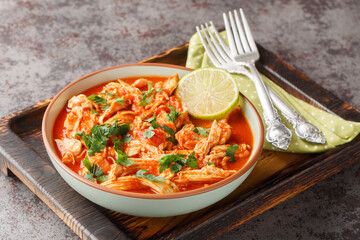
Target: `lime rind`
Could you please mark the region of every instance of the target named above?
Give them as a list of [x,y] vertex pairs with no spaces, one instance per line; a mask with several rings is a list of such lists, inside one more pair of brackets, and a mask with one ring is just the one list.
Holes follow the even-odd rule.
[[239,93],[235,79],[226,71],[222,69],[212,68],[200,68],[186,75],[180,80],[176,93],[182,100],[183,104],[187,107],[189,114],[197,118],[210,120],[223,118],[230,114],[233,109],[238,105],[239,97]]

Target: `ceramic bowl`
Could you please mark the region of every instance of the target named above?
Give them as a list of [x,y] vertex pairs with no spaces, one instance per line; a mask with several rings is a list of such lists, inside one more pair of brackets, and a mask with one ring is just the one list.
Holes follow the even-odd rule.
[[258,113],[252,104],[246,98],[243,105],[243,111],[251,127],[253,133],[254,139],[253,149],[249,160],[245,166],[230,177],[209,186],[184,192],[165,194],[153,194],[135,193],[107,188],[92,182],[80,176],[64,164],[56,153],[56,147],[53,139],[52,132],[55,120],[61,110],[72,96],[79,94],[85,90],[102,83],[105,83],[115,79],[136,76],[170,76],[178,72],[180,78],[191,71],[191,69],[173,65],[163,64],[145,64],[141,63],[116,66],[98,71],[85,76],[73,82],[67,86],[55,96],[47,108],[43,118],[42,129],[42,136],[48,154],[54,166],[58,172],[67,183],[81,195],[95,203],[106,208],[119,212],[132,215],[148,217],[160,217],[171,216],[189,213],[206,207],[224,198],[239,186],[248,176],[254,167],[261,153],[263,147],[264,135],[263,125]]

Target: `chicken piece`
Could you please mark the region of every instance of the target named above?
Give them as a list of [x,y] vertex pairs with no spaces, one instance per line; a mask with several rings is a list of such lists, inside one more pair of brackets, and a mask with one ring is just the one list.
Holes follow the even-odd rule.
[[186,123],[181,130],[177,132],[175,136],[177,140],[179,145],[182,149],[193,150],[198,142],[205,138],[206,137],[200,136],[202,135],[197,134],[193,131],[195,127],[192,123]]
[[75,164],[75,162],[79,162],[80,161],[84,158],[86,153],[86,149],[83,148],[81,141],[74,139],[73,139],[66,138],[62,140],[58,139],[54,140],[57,144],[59,149],[60,149],[62,156],[62,162],[66,164]]
[[211,182],[211,183],[219,181],[226,178],[230,176],[236,172],[236,170],[224,170],[213,165],[211,166],[206,165],[200,169],[194,169],[196,170],[191,169],[183,171],[180,171],[174,179],[174,182],[179,185],[186,184],[189,182]]
[[154,158],[131,158],[134,162],[133,164],[129,166],[124,168],[120,175],[120,176],[124,176],[129,175],[136,174],[137,171],[142,169],[146,169],[150,172],[155,174],[159,174],[158,170],[159,166],[159,162]]
[[219,144],[225,144],[229,139],[231,135],[231,128],[229,124],[227,123],[227,119],[221,119],[219,122],[219,127],[221,128],[221,132],[220,137]]
[[115,163],[111,165],[110,168],[108,175],[110,180],[116,180],[120,175],[121,177],[121,173],[124,171],[125,167],[121,165],[119,165]]
[[149,85],[147,84],[152,82],[144,78],[140,78],[136,80],[132,85],[134,87],[139,88],[143,88],[148,86]]
[[133,139],[127,146],[125,150],[125,153],[129,156],[131,157],[137,155],[141,157],[143,157],[152,158],[154,155],[163,154],[163,151],[162,151],[158,148],[145,142],[135,139]]
[[111,103],[108,109],[102,114],[101,115],[99,119],[99,123],[101,123],[101,124],[105,122],[105,120],[111,117],[119,111],[124,109],[129,105],[127,100],[126,103],[128,104],[120,104],[116,101],[114,100],[110,100]]
[[213,146],[219,145],[221,144],[225,144],[231,135],[231,130],[230,126],[226,123],[226,120],[219,120],[221,121],[214,120],[207,138],[199,140],[201,141],[196,144],[196,145],[194,149],[196,153],[197,153],[203,156],[207,154]]
[[118,125],[124,124],[128,122],[132,122],[134,120],[135,116],[135,112],[131,111],[118,111],[117,113],[107,120],[106,121],[105,123],[113,124],[116,121],[114,120],[118,120]]
[[179,81],[179,76],[177,72],[176,74],[175,74],[169,78],[164,82],[162,87],[163,91],[167,93],[169,97],[173,92],[176,88]]
[[[110,169],[110,165],[108,161],[107,162],[108,148],[105,148],[102,152],[98,153],[97,154],[96,152],[94,156],[89,156],[89,161],[101,168],[104,173],[107,173]],[[113,159],[110,160],[113,161]]]
[[175,126],[177,130],[182,128],[186,123],[191,123],[190,118],[189,120],[189,115],[187,111],[183,105],[184,110],[181,113],[180,111],[180,115],[175,121]]
[[218,123],[217,120],[214,120],[211,127],[208,137],[205,138],[200,140],[201,141],[197,143],[194,149],[195,152],[200,155],[206,155],[210,150],[213,146],[218,145],[220,138],[221,132],[221,128],[220,128]]
[[71,98],[68,102],[68,106],[71,110],[67,115],[64,124],[66,131],[65,135],[69,138],[74,138],[75,134],[84,131],[87,133],[90,133],[90,130],[97,121],[98,117],[90,112],[92,108],[97,109],[98,105],[87,99],[84,94],[80,94]]
[[85,108],[90,108],[94,107],[94,103],[91,101],[87,99],[86,95],[82,94],[78,94],[80,95],[74,96],[68,101],[67,107],[70,108],[70,109],[75,107],[78,106]]
[[[227,169],[227,165],[230,158],[226,156],[226,152],[230,145],[217,145],[219,146],[214,146],[209,154],[204,157],[203,164],[206,165],[208,161],[209,162],[213,163],[217,167],[221,167],[225,169]],[[239,147],[235,153],[234,157],[238,158],[239,157],[246,157],[250,155],[251,150],[251,146],[246,144],[240,144]]]
[[165,193],[169,193],[178,192],[179,190],[175,184],[167,180],[157,182],[148,180],[144,178],[135,178],[131,176],[128,176],[124,177],[120,177],[116,180],[115,181],[109,180],[102,183],[101,184],[101,185],[115,189],[122,190],[131,190],[140,189],[148,187],[157,192],[162,194]]

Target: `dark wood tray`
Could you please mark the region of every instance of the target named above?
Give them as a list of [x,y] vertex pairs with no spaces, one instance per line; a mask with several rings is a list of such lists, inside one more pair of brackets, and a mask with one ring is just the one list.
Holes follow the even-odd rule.
[[[83,239],[211,239],[237,226],[328,177],[360,160],[360,136],[350,143],[321,154],[298,154],[264,151],[256,167],[247,180],[234,192],[223,200],[205,209],[189,214],[174,217],[162,218],[144,218],[125,215],[107,210],[83,198],[64,182],[52,165],[46,153],[41,137],[41,124],[43,113],[50,100],[46,100],[22,111],[10,115],[0,120],[0,170],[7,175],[11,171],[20,179],[62,219],[67,225]],[[261,72],[295,96],[320,108],[335,113],[348,120],[360,121],[360,112],[318,85],[299,71],[259,45],[261,57],[258,66]],[[185,44],[143,61],[144,62],[158,62],[185,65],[188,44]]]

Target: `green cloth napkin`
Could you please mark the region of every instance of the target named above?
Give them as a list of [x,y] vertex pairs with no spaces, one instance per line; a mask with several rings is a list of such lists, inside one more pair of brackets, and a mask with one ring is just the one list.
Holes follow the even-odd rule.
[[[322,152],[334,148],[339,145],[350,142],[352,140],[360,133],[360,123],[357,122],[347,121],[338,116],[319,109],[289,94],[265,76],[261,74],[262,80],[270,87],[290,106],[300,113],[304,119],[317,126],[323,133],[326,139],[326,144],[316,144],[305,141],[297,137],[290,123],[284,118],[279,110],[277,111],[285,124],[292,132],[292,139],[287,152],[308,153]],[[214,67],[211,61],[208,57],[199,38],[197,33],[191,37],[189,44],[187,61],[186,62],[186,67],[194,69],[205,67]],[[251,101],[258,111],[263,119],[262,112],[263,112],[254,84],[249,78],[244,75],[236,74],[232,74],[236,80],[240,91],[243,94]],[[264,149],[280,151],[265,140]],[[219,34],[221,34],[225,41],[227,41],[225,31]],[[266,131],[266,126],[264,120],[263,120],[264,126]]]

